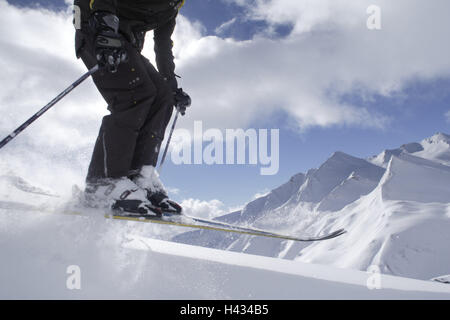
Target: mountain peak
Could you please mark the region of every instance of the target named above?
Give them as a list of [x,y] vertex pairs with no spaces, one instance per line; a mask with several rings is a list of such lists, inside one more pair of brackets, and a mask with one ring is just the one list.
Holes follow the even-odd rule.
[[438,132],[434,135],[421,141],[420,143],[414,142],[405,144],[400,147],[396,149],[389,149],[385,150],[381,153],[368,159],[371,162],[377,165],[381,166],[386,167],[392,156],[400,156],[402,153],[411,154],[428,159],[434,159],[443,160],[449,163],[450,157],[449,151],[450,149],[450,135],[443,133]]
[[332,154],[330,158],[328,158],[326,162],[322,165],[322,167],[325,165],[329,165],[332,163],[346,163],[355,165],[356,164],[360,164],[368,162],[364,159],[359,158],[340,151],[337,151]]
[[423,146],[420,143],[414,142],[412,143],[405,144],[400,147],[400,151],[403,151],[408,153],[412,153],[419,152],[424,150]]
[[450,135],[443,133],[439,132],[429,138],[425,139],[426,142],[431,143],[435,143],[444,142],[448,144],[450,144]]
[[358,161],[358,162],[362,160],[362,159],[357,158],[350,155],[341,151],[336,151],[328,158],[322,166],[331,164],[332,163],[344,163]]
[[337,151],[335,152],[334,152],[330,158],[352,158],[354,157],[341,151]]

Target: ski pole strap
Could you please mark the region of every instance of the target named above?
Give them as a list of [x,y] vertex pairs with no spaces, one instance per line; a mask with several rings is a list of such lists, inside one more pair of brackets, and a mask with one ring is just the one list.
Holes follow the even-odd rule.
[[1,141],[0,142],[0,149],[2,148],[23,131],[31,124],[57,103],[68,94],[85,80],[93,74],[99,70],[99,66],[96,65],[62,92],[55,98],[35,114],[25,122],[13,132]]
[[160,163],[158,173],[160,174],[167,155],[168,150],[171,140],[176,124],[180,113],[180,111],[177,107],[177,111],[171,129],[166,146]]

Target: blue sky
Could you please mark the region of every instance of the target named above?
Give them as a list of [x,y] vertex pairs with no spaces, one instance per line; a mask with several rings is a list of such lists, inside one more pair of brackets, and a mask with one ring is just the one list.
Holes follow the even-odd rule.
[[[263,29],[267,25],[262,21],[247,21],[241,7],[233,3],[219,0],[188,0],[185,6],[182,10],[182,14],[185,15],[190,19],[199,21],[204,25],[206,34],[215,34],[215,30],[224,23],[236,17],[238,21],[221,36],[232,37],[236,39],[243,40],[251,38],[255,33]],[[8,0],[8,2],[14,5],[35,7],[38,6],[55,10],[62,10],[66,8],[65,0]],[[284,36],[289,30],[289,25],[280,25],[277,29],[277,35]]]
[[[441,75],[428,77],[412,77],[402,83],[402,91],[387,95],[372,93],[369,100],[357,90],[351,90],[339,96],[339,102],[367,109],[386,120],[382,128],[370,125],[347,123],[334,123],[323,125],[309,125],[300,129],[291,127],[293,115],[285,110],[273,113],[267,118],[257,118],[249,123],[247,127],[258,128],[280,128],[280,172],[273,176],[260,176],[258,166],[222,166],[190,165],[176,166],[169,162],[164,170],[163,178],[166,185],[181,190],[175,198],[181,199],[187,197],[206,200],[219,199],[230,207],[241,205],[251,199],[255,193],[274,188],[286,181],[297,172],[305,172],[311,168],[317,167],[335,151],[342,151],[355,156],[366,157],[377,154],[384,149],[397,147],[404,143],[421,140],[438,132],[450,133],[449,120],[443,115],[450,110],[450,77]],[[229,37],[239,41],[252,39],[256,34],[261,34],[270,25],[270,21],[249,19],[247,9],[230,1],[210,0],[187,0],[181,13],[191,21],[199,21],[204,27],[202,36],[216,35],[216,29],[224,23],[236,17],[235,22],[220,34],[221,38]],[[64,1],[52,0],[41,1],[15,0],[9,2],[15,5],[34,5],[38,3],[44,7],[56,10],[66,7]],[[289,20],[278,24],[272,24],[274,32],[265,36],[275,40],[288,36],[293,28]],[[184,89],[189,92],[189,79],[185,79]],[[196,99],[193,95],[194,107]],[[262,60],[261,68],[265,67]]]

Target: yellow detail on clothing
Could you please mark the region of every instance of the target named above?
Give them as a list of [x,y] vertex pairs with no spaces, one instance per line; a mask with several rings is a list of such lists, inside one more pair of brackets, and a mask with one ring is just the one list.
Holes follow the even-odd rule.
[[95,0],[90,0],[90,8],[92,11],[93,7]]
[[177,10],[179,10],[184,6],[185,2],[185,0],[181,0],[183,1],[178,5]]

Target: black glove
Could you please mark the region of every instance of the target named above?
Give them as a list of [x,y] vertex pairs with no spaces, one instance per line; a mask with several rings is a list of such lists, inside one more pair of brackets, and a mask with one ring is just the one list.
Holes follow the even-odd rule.
[[101,11],[96,11],[91,16],[89,23],[95,34],[94,47],[95,52],[94,53],[98,62],[100,67],[105,67],[112,73],[116,72],[120,63],[127,60],[127,53],[124,46],[125,44],[125,39],[118,33],[119,27],[119,18],[112,13]]
[[186,110],[191,104],[191,99],[189,95],[184,92],[182,88],[179,88],[174,91],[174,96],[175,106],[180,112],[183,116],[185,115],[186,111]]

